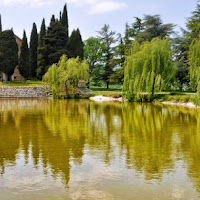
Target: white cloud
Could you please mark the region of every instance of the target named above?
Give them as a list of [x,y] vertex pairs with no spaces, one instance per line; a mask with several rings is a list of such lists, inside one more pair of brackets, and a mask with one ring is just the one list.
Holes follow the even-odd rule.
[[80,7],[84,6],[88,7],[88,13],[91,14],[100,14],[113,11],[119,10],[123,8],[127,7],[127,4],[118,2],[111,0],[83,0],[65,0],[69,3],[72,3],[76,5],[76,6],[80,6]]
[[1,0],[1,4],[6,5],[4,6],[20,5],[26,5],[32,7],[41,7],[43,6],[52,4],[54,0]]
[[[66,2],[74,5],[80,7],[86,7],[87,12],[90,14],[100,14],[108,12],[116,11],[121,9],[128,6],[127,5],[127,4],[115,0],[62,0],[64,4],[65,1]],[[47,5],[56,4],[58,0],[0,0],[0,5],[11,6],[15,5],[19,5],[33,7],[42,7]]]

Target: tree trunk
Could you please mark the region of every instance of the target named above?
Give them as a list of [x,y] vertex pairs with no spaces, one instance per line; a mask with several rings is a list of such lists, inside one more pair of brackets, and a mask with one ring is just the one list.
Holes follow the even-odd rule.
[[9,75],[5,74],[5,82],[7,85],[8,81],[8,76]]
[[106,88],[109,89],[109,82],[106,82]]

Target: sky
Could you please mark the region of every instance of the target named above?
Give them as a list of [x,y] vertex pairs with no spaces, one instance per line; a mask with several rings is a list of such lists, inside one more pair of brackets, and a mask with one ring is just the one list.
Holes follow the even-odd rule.
[[39,32],[41,24],[43,18],[45,18],[47,27],[49,25],[50,19],[53,13],[57,17],[59,17],[59,12],[63,10],[63,5],[67,2],[69,23],[69,28],[70,34],[73,29],[79,28],[81,32],[83,41],[92,36],[97,36],[97,32],[106,24],[110,25],[111,30],[115,31],[118,33],[124,34],[125,24],[134,22],[134,17],[138,17],[142,18],[144,14],[148,14],[152,15],[157,14],[161,15],[163,23],[172,23],[176,24],[176,32],[181,27],[185,28],[187,20],[191,15],[191,12],[195,10],[196,6],[197,0],[0,0],[0,14],[1,14],[3,30],[12,28],[17,36],[22,37],[24,28],[29,38],[33,23],[35,22]]

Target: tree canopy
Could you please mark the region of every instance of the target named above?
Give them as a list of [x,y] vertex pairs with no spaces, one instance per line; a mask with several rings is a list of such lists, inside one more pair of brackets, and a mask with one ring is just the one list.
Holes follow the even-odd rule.
[[26,79],[30,76],[30,70],[29,55],[29,50],[27,40],[26,32],[24,30],[22,41],[21,49],[21,53],[19,59],[19,70],[22,76],[24,76],[25,80]]
[[78,58],[80,57],[75,58],[67,59],[66,55],[63,55],[58,63],[59,64],[54,64],[50,67],[45,75],[44,74],[43,80],[48,83],[51,87],[53,92],[53,96],[56,97],[60,92],[65,91],[68,95],[68,92],[73,90],[77,88],[79,80],[83,80],[87,81],[89,76],[89,66],[86,60],[82,61]]
[[131,50],[131,54],[126,58],[125,65],[125,73],[123,89],[124,93],[129,100],[139,100],[142,93],[147,93],[150,99],[154,98],[155,92],[161,91],[166,84],[170,81],[174,74],[174,66],[172,61],[172,57],[171,44],[169,39],[163,39],[155,38],[150,42],[146,42],[142,44],[135,42]]
[[7,31],[0,32],[0,61],[1,59],[0,66],[0,71],[5,73],[5,74],[9,76],[10,75],[14,72],[14,70],[18,63],[18,47],[16,41],[16,39],[12,30],[5,30]]

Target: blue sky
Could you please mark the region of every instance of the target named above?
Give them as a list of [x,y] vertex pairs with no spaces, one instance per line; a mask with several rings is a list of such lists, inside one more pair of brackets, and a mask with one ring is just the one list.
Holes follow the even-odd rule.
[[49,25],[50,18],[54,13],[58,18],[60,10],[62,10],[67,1],[70,33],[75,28],[79,28],[84,40],[91,36],[95,36],[97,35],[96,31],[100,30],[104,24],[110,24],[111,29],[122,34],[124,33],[125,22],[133,23],[135,17],[141,17],[145,14],[160,14],[164,23],[173,23],[177,25],[176,31],[180,27],[185,28],[186,19],[191,16],[191,12],[195,10],[197,0],[0,0],[0,12],[2,19],[3,30],[12,28],[17,36],[22,37],[23,31],[25,29],[29,38],[32,27],[34,21],[37,25],[39,31],[42,19],[44,17],[46,21],[46,25]]

